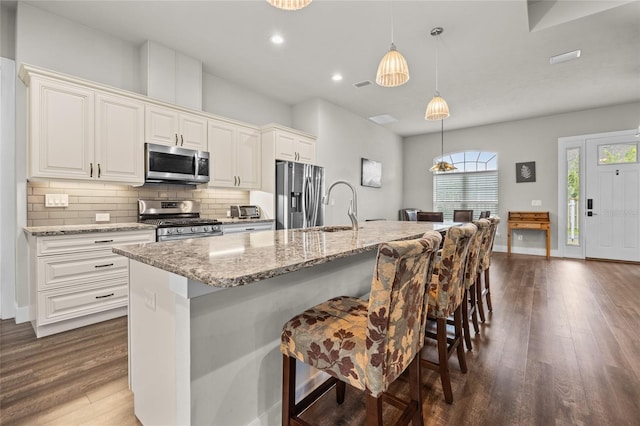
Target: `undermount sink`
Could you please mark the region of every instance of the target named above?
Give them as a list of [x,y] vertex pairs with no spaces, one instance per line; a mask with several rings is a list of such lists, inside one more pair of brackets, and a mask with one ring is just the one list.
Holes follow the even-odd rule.
[[343,225],[341,226],[326,226],[318,227],[306,228],[298,229],[299,231],[304,232],[334,232],[341,231],[352,230],[352,226]]

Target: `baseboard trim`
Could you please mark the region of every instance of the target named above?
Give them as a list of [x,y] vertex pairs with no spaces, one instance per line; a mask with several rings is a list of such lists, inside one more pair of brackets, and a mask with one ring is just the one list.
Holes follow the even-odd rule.
[[16,304],[15,309],[15,320],[16,324],[18,324],[31,321],[30,320],[30,308],[29,306],[25,306],[21,307]]

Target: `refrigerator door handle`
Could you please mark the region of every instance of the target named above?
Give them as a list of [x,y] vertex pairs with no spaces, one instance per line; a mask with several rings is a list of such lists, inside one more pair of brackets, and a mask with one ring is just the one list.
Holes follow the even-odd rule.
[[316,207],[315,202],[315,188],[312,181],[311,177],[308,176],[306,179],[306,198],[307,196],[306,209],[305,214],[306,226],[315,226],[315,211]]

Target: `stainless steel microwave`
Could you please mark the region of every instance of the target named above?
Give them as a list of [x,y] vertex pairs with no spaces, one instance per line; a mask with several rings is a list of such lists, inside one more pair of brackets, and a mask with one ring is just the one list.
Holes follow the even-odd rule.
[[149,143],[145,143],[145,183],[154,183],[191,184],[207,183],[210,179],[209,174],[210,169],[209,162],[209,152],[187,149],[175,146],[167,146]]

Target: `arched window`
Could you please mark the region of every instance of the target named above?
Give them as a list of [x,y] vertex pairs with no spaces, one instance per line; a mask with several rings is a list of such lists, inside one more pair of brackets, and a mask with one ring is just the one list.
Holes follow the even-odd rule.
[[465,152],[450,153],[434,159],[434,162],[446,161],[454,165],[457,169],[449,172],[433,172],[433,202],[434,210],[444,212],[445,220],[451,220],[453,216],[453,210],[460,209],[470,209],[474,211],[473,218],[477,219],[482,211],[489,211],[493,214],[498,214],[498,172],[497,153],[493,152],[473,151],[463,151]]

